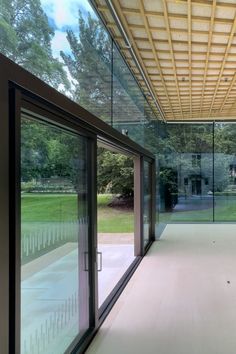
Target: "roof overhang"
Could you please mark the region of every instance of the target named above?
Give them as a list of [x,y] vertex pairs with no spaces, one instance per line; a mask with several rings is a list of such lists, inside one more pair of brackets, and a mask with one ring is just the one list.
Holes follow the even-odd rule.
[[215,120],[236,120],[236,0],[221,1],[197,0],[94,0],[97,8],[120,48],[128,64],[142,87],[152,106],[156,104],[156,108],[166,120],[190,121]]

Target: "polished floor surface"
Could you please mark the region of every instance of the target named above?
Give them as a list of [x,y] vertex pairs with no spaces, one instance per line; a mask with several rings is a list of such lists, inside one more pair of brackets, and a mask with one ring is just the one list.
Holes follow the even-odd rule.
[[[64,350],[78,334],[78,315],[79,311],[78,294],[78,269],[79,261],[78,244],[70,242],[63,245],[33,260],[22,266],[21,277],[21,354],[55,354],[64,353]],[[134,247],[132,243],[132,234],[103,234],[99,239],[98,249],[102,254],[103,259],[102,264],[102,269],[98,274],[98,283],[99,305],[101,305],[106,298],[125,272],[134,259]]]
[[236,225],[230,224],[204,224],[172,225],[167,226],[160,240],[155,242],[130,281],[96,336],[86,353],[91,354],[199,354],[235,354],[236,350]]

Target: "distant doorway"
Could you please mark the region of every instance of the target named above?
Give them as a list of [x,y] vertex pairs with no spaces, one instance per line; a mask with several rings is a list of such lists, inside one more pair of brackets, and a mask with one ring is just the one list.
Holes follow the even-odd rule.
[[195,179],[193,180],[192,181],[192,195],[201,195],[202,190],[201,189],[201,179]]

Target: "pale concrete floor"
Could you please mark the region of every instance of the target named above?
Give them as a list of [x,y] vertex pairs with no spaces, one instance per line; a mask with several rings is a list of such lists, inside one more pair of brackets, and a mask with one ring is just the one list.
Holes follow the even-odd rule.
[[191,225],[168,225],[160,241],[155,242],[123,292],[86,353],[91,354],[213,354],[236,354],[236,225],[213,224]]
[[[78,315],[74,308],[78,306],[77,302],[73,304],[74,311],[72,311],[72,301],[77,298],[78,290],[78,243],[69,243],[55,249],[27,264],[22,266],[21,279],[21,324],[22,328],[21,335],[21,352],[24,354],[55,354],[64,353],[64,349],[68,346],[78,333]],[[101,305],[125,272],[134,259],[134,247],[132,243],[133,234],[103,234],[99,239],[98,249],[103,253],[103,266],[102,271],[98,273],[99,305]],[[47,335],[47,341],[44,334],[50,332],[51,336]],[[71,304],[69,312],[69,303]]]

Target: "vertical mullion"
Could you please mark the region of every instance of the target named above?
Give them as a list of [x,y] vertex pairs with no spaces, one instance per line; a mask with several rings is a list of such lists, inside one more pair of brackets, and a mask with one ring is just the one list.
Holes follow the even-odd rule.
[[212,170],[213,176],[212,180],[213,188],[213,222],[215,222],[215,123],[213,120],[212,127],[212,164],[213,162]]
[[1,308],[0,325],[0,353],[9,353],[9,223],[9,215],[11,214],[11,210],[9,207],[9,111],[8,102],[9,98],[8,87],[7,73],[4,69],[1,70],[0,91],[0,105],[1,109],[0,130],[0,164],[1,168],[0,179],[0,211],[1,215],[0,220],[0,231],[1,229],[0,237],[1,241],[0,254],[0,277],[1,281],[0,292],[0,304]]
[[150,174],[151,182],[150,180],[151,186],[151,201],[150,205],[151,209],[151,234],[150,241],[154,241],[155,239],[155,234],[156,216],[156,181],[155,166],[155,162],[154,160],[151,164],[150,162]]
[[98,314],[98,283],[97,264],[96,260],[97,248],[97,142],[95,138],[88,140],[88,159],[89,163],[88,172],[89,182],[88,180],[89,192],[89,258],[90,280],[90,328],[97,328],[99,315]]
[[134,245],[135,256],[141,256],[144,254],[143,239],[143,157],[139,156],[134,159],[134,216],[135,220]]
[[14,353],[20,352],[20,343],[21,331],[20,327],[21,319],[21,253],[21,219],[20,210],[21,206],[20,165],[20,160],[21,146],[20,142],[21,136],[20,137],[21,101],[21,95],[19,91],[15,89],[11,89],[9,99],[9,126],[10,130],[9,139],[10,163],[9,174],[9,180],[10,186],[9,190],[10,210],[10,231],[9,243],[10,251],[9,255],[10,267],[9,269],[10,273],[10,284],[9,288],[10,290],[9,299],[10,303],[9,314],[10,321],[9,326],[10,330],[9,339],[9,352]]
[[114,78],[113,72],[114,66],[113,62],[114,58],[114,52],[113,54],[114,48],[114,42],[112,38],[111,41],[111,125],[113,128],[113,87],[114,89],[113,80],[113,76]]

